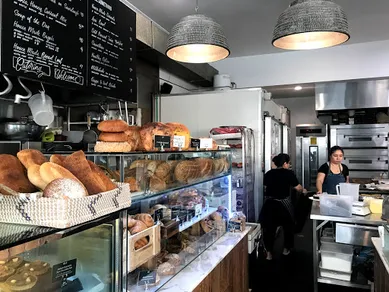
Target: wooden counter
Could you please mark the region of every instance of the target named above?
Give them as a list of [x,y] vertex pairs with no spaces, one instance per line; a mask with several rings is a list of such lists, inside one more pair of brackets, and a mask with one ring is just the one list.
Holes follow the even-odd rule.
[[385,292],[389,291],[389,264],[387,259],[384,254],[382,247],[381,239],[379,238],[372,238],[372,241],[375,248],[374,271],[374,291],[377,292]]

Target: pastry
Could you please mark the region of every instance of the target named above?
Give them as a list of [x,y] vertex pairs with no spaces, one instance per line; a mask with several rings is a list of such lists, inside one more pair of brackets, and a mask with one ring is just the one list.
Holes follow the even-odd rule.
[[141,221],[137,220],[137,222],[135,224],[130,230],[131,235],[137,234],[138,233],[147,229],[147,226]]
[[27,171],[27,176],[30,182],[36,187],[41,190],[44,190],[48,183],[42,179],[40,172],[41,165],[34,165],[30,166]]
[[105,191],[110,191],[116,189],[117,187],[111,180],[110,178],[105,175],[105,174],[101,169],[101,168],[94,163],[92,161],[88,160],[89,165],[91,169],[95,176],[99,177],[99,179],[103,182],[105,189]]
[[14,156],[6,154],[0,154],[0,192],[4,195],[16,195],[16,193],[31,193],[36,191],[36,187],[29,181],[26,175],[25,170],[23,166],[18,159]]
[[71,199],[82,198],[88,196],[88,194],[84,186],[77,180],[69,178],[60,178],[62,179],[57,179],[48,184],[43,193],[43,196],[47,198],[62,199]]
[[123,132],[115,133],[101,132],[98,138],[99,141],[108,142],[127,142],[128,138],[128,136]]
[[167,126],[171,128],[172,132],[171,147],[172,150],[179,150],[179,148],[175,147],[173,147],[173,144],[174,136],[181,136],[185,137],[185,142],[182,148],[180,149],[184,150],[188,150],[190,147],[190,142],[191,138],[189,130],[185,125],[178,123],[166,123]]
[[153,123],[148,123],[141,127],[140,131],[139,132],[141,141],[141,145],[140,146],[141,150],[150,151],[154,151],[158,149],[154,147],[154,138],[156,135],[161,136],[170,136],[170,138],[173,134],[171,127],[159,122],[151,122]]
[[12,291],[27,291],[35,286],[37,282],[37,277],[31,274],[27,273],[16,273],[7,279],[5,283],[6,287],[8,288]]
[[140,249],[148,244],[148,241],[146,237],[140,239],[136,242],[135,242],[134,246],[135,250],[139,250]]
[[46,157],[39,151],[34,149],[27,149],[20,151],[17,153],[17,157],[26,169],[33,165],[41,165],[47,161]]
[[150,179],[150,190],[154,192],[158,192],[163,191],[167,189],[167,186],[165,181],[155,176],[152,176]]
[[180,265],[181,263],[181,259],[179,255],[177,254],[171,253],[173,254],[168,254],[165,256],[164,261],[169,263],[176,267]]
[[127,131],[129,126],[126,122],[122,120],[107,120],[99,123],[97,128],[100,132],[117,133],[123,132]]
[[162,276],[171,275],[175,275],[176,273],[176,269],[174,265],[168,262],[165,262],[158,266],[157,271],[158,274]]
[[21,267],[17,270],[17,273],[27,273],[31,274],[35,276],[40,276],[46,274],[50,269],[50,264],[38,260],[28,263],[26,263]]
[[94,152],[105,153],[122,153],[135,151],[135,150],[132,145],[131,145],[127,142],[106,142],[98,141],[95,146],[94,150],[96,151]]
[[130,217],[128,219],[128,225],[127,223],[128,229],[130,229],[135,226],[135,225],[138,221]]
[[20,267],[23,263],[24,261],[22,257],[14,256],[16,257],[12,257],[5,265],[8,267],[16,269]]
[[0,281],[2,282],[9,278],[9,277],[15,273],[15,268],[12,268],[5,265],[0,265]]
[[105,183],[101,179],[97,173],[93,172],[83,151],[78,151],[68,156],[67,156],[64,162],[64,166],[75,176],[76,176],[86,188],[89,194],[92,195],[105,192],[107,189]]
[[146,226],[148,228],[154,226],[154,221],[150,214],[142,213],[143,214],[138,214],[134,216],[134,219],[142,221]]
[[50,157],[50,162],[63,166],[63,163],[66,157],[58,154],[55,154]]

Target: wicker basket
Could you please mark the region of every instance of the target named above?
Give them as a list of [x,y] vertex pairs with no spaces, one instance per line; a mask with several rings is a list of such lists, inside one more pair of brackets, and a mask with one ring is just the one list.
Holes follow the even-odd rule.
[[82,198],[74,199],[65,199],[43,198],[39,193],[34,195],[22,194],[18,196],[0,196],[0,222],[39,226],[43,226],[63,229],[96,219],[100,217],[120,210],[131,206],[131,197],[129,184],[122,183],[118,183],[118,188],[114,190]]

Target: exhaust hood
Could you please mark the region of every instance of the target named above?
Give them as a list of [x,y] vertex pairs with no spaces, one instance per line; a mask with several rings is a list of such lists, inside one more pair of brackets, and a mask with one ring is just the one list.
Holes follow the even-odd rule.
[[315,85],[315,103],[316,111],[346,110],[353,109],[384,108],[389,107],[389,79],[383,79],[381,80],[362,80],[352,81],[336,82],[320,83]]
[[197,86],[208,87],[213,87],[213,76],[218,74],[218,70],[206,63],[204,64],[189,64],[176,62],[165,55],[167,40],[169,33],[146,16],[127,0],[120,0],[136,13],[136,18],[137,58],[140,58],[160,67],[172,73],[190,83]]

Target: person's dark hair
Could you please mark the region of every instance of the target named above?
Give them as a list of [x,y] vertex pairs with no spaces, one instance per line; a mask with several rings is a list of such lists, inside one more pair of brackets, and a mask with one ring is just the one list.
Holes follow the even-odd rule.
[[342,149],[340,146],[334,146],[330,148],[329,154],[329,158],[337,151],[341,151],[343,155],[344,153],[343,147]]
[[289,163],[290,161],[290,156],[287,154],[281,153],[279,154],[272,159],[274,160],[272,160],[274,164],[278,167],[282,167],[284,164],[285,163]]

